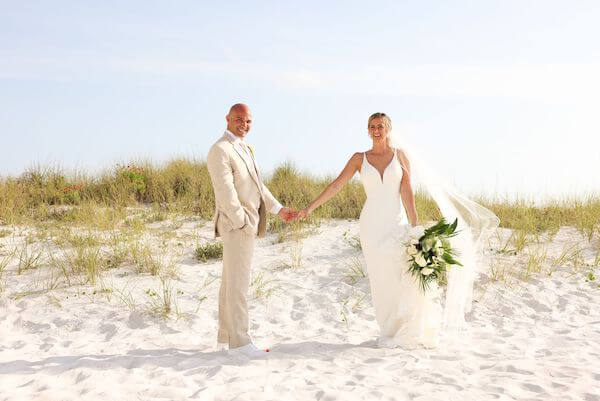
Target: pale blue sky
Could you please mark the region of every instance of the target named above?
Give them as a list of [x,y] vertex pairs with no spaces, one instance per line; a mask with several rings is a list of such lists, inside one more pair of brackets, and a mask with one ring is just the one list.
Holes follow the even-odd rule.
[[139,157],[159,162],[177,156],[204,157],[212,143],[223,133],[226,110],[233,102],[247,102],[253,109],[255,124],[248,138],[265,173],[289,159],[302,170],[318,174],[337,174],[352,153],[369,147],[365,121],[372,112],[383,111],[392,116],[396,132],[429,151],[442,173],[468,193],[554,195],[600,191],[600,43],[600,1],[560,1],[366,2],[362,1],[320,2],[231,1],[224,4],[199,1],[31,1],[21,2],[0,0],[0,118],[1,140],[0,175],[18,174],[34,163],[59,164],[66,168],[94,171]]

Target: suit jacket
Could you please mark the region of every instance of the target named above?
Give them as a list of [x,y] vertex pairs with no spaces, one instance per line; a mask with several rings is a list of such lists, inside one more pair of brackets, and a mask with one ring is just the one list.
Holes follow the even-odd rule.
[[237,143],[226,132],[211,148],[208,153],[207,164],[215,195],[216,212],[214,217],[215,231],[215,237],[223,234],[222,230],[229,231],[235,229],[242,229],[252,235],[263,236],[266,230],[267,211],[273,210],[280,205],[262,181],[253,156],[243,149],[241,144]]

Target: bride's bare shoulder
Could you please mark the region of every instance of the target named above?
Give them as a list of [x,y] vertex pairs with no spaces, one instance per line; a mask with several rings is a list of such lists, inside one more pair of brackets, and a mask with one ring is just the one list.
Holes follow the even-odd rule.
[[355,152],[351,157],[349,161],[349,164],[353,165],[357,170],[360,170],[362,166],[363,156],[364,158],[364,152]]
[[364,152],[356,152],[351,156],[350,161],[351,162],[362,162],[362,159],[364,155]]

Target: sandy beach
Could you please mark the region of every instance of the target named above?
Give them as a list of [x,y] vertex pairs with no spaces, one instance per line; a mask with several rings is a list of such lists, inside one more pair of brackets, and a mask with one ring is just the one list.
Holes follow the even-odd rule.
[[[600,1],[325,2],[95,1],[58,1],[0,1],[0,401],[600,401],[600,45]],[[405,270],[417,276],[422,286],[439,279],[434,293],[421,294]],[[436,344],[441,328],[440,346],[409,348],[413,344]],[[436,303],[449,293],[448,309]],[[453,332],[443,334],[442,315]],[[447,273],[462,264],[465,274]],[[470,293],[473,265],[478,275]]]
[[[554,238],[544,238],[515,255],[505,245],[511,230],[501,229],[490,239],[485,254],[491,268],[476,283],[473,311],[468,316],[469,327],[459,341],[444,341],[438,350],[378,349],[376,345],[377,327],[368,289],[368,277],[362,277],[356,268],[364,264],[356,242],[359,223],[349,220],[328,220],[312,230],[304,240],[278,242],[276,233],[257,241],[250,295],[251,333],[257,346],[271,349],[266,358],[255,360],[232,356],[216,347],[217,299],[221,261],[213,260],[202,264],[194,256],[195,245],[213,241],[211,223],[185,218],[176,224],[159,222],[148,225],[151,233],[140,235],[172,269],[162,284],[157,276],[138,272],[128,264],[103,272],[95,286],[74,282],[51,289],[57,273],[48,259],[37,268],[18,273],[19,254],[12,256],[4,274],[4,291],[0,300],[0,400],[258,400],[445,400],[600,400],[600,279],[585,276],[599,269],[592,267],[598,245],[586,240],[574,228],[562,227]],[[60,252],[43,240],[37,242],[31,228],[3,226],[8,235],[0,239],[0,259],[27,242],[30,249]],[[522,276],[535,249],[546,252],[540,271]],[[171,291],[173,310],[165,319],[156,310],[165,288]],[[578,258],[560,258],[572,244],[578,244]]]

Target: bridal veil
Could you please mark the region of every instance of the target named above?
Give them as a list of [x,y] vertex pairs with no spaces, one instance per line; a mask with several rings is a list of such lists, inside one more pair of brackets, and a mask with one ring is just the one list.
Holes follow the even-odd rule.
[[493,212],[463,195],[456,188],[434,171],[427,159],[414,146],[410,145],[406,139],[389,132],[390,145],[403,151],[409,160],[411,167],[411,175],[416,175],[419,187],[426,191],[439,208],[442,215],[449,223],[458,218],[458,235],[451,239],[452,246],[457,250],[458,256],[463,266],[452,267],[447,274],[447,285],[444,305],[443,320],[443,333],[448,334],[456,334],[463,327],[465,314],[471,310],[474,279],[478,273],[485,269],[483,258],[483,245],[489,235],[499,224],[499,219]]

